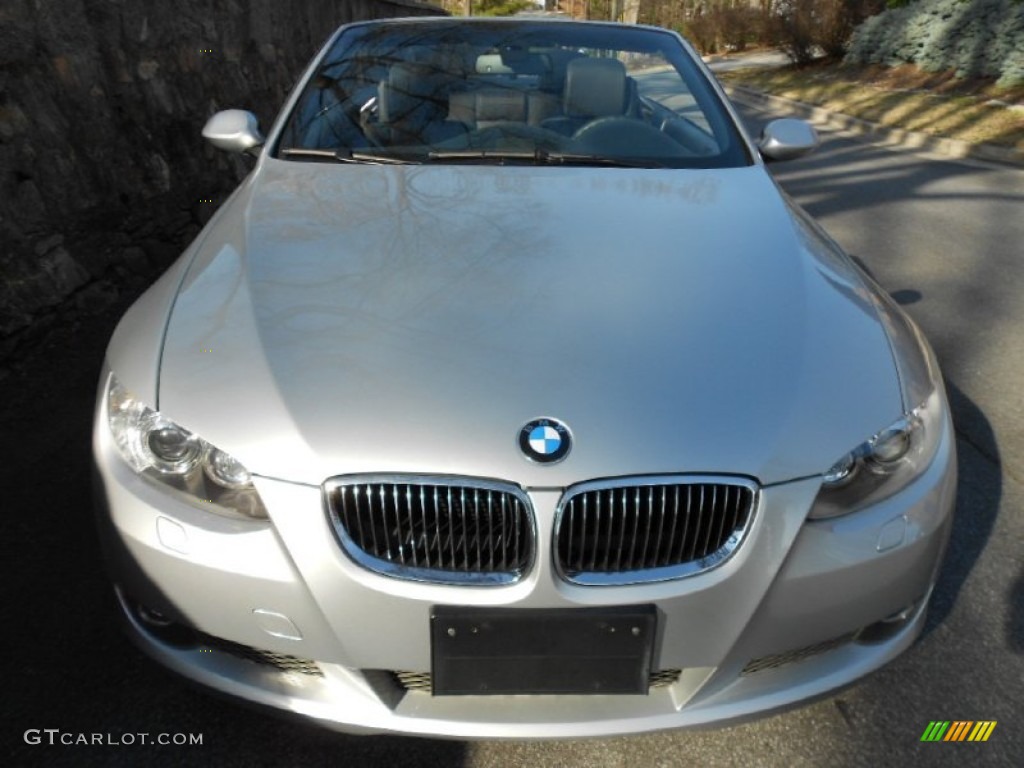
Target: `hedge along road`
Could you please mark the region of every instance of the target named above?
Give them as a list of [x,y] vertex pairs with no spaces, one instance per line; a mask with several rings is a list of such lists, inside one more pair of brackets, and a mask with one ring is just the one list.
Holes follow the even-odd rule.
[[[0,382],[0,424],[5,440],[0,472],[6,528],[0,540],[6,622],[4,750],[10,765],[405,766],[833,766],[941,764],[1014,765],[1024,750],[1024,564],[1021,543],[1024,539],[1024,417],[1018,383],[1024,376],[1024,347],[1016,333],[1024,326],[1024,290],[1020,246],[1024,239],[1024,172],[975,164],[941,161],[879,148],[828,133],[821,151],[805,160],[773,166],[782,184],[907,307],[927,331],[943,363],[955,411],[961,467],[960,500],[951,546],[923,640],[892,665],[832,698],[784,714],[727,729],[572,742],[470,743],[382,737],[350,738],[245,708],[199,691],[144,657],[119,632],[92,525],[89,497],[89,434],[96,379],[107,337],[123,306],[80,326],[62,329]],[[920,743],[930,720],[995,720],[998,724],[986,744]],[[201,737],[202,744],[154,744],[159,735]],[[118,744],[59,744],[83,735]],[[756,132],[767,115],[744,113]],[[53,746],[43,729],[60,729]]]

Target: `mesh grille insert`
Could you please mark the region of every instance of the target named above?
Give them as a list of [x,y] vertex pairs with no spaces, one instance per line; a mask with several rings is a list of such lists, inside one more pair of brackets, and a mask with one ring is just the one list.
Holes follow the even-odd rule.
[[804,660],[830,651],[840,647],[851,641],[854,637],[853,633],[801,648],[752,660],[742,669],[741,674],[745,676],[799,662]]
[[199,644],[256,663],[273,667],[282,672],[291,672],[313,676],[323,676],[323,673],[315,661],[281,653],[255,648],[196,631],[196,639]]
[[[432,678],[430,672],[392,671],[392,675],[399,686],[405,690],[423,691],[429,693],[432,689]],[[677,682],[681,674],[681,669],[669,669],[657,671],[651,671],[649,675],[649,688],[660,688],[669,686]]]

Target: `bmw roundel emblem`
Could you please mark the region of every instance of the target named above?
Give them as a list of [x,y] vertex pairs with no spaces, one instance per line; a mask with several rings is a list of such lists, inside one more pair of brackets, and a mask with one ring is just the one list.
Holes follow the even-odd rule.
[[571,436],[567,427],[562,423],[554,419],[546,418],[539,418],[529,422],[520,429],[518,439],[519,447],[527,458],[538,463],[548,464],[558,462],[567,456],[571,448]]

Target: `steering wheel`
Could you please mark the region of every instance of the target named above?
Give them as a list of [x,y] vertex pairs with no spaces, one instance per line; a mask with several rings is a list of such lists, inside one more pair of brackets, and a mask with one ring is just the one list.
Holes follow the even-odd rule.
[[621,116],[607,116],[592,120],[577,130],[572,139],[577,150],[598,154],[611,154],[620,156],[651,157],[668,155],[677,156],[681,154],[682,147],[674,140],[652,125],[636,118]]

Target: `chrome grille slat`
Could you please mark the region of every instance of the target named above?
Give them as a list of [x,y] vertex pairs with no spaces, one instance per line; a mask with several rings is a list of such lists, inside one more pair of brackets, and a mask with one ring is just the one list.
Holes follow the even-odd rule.
[[697,549],[699,537],[702,528],[705,506],[705,487],[702,485],[698,487],[697,518],[695,526],[693,528],[693,536],[690,545],[687,561],[691,561],[699,557]]
[[518,580],[528,568],[533,556],[533,518],[528,496],[517,486],[494,481],[438,476],[379,476],[335,477],[324,484],[325,503],[342,547],[351,558],[366,568],[395,577],[442,583],[508,584]]
[[[613,490],[609,490],[609,500],[607,506],[608,524],[609,522],[607,546],[609,554],[608,562],[610,568],[613,561],[613,557],[617,552],[621,551],[621,536],[616,535],[616,521],[621,522],[621,513],[616,514],[616,507],[618,500],[617,493]],[[616,547],[617,542],[620,546]]]
[[[480,553],[480,539],[483,537],[476,536],[472,538],[476,543],[476,566],[477,570],[483,570],[483,557]],[[473,487],[473,506],[476,510],[480,508],[480,491]]]
[[711,487],[710,499],[707,509],[709,523],[702,527],[704,534],[703,541],[699,549],[699,553],[698,557],[705,557],[709,552],[709,547],[711,543],[711,531],[714,526],[715,515],[717,502],[718,491],[717,487]]
[[[488,545],[488,570],[492,571],[495,570],[494,556],[495,554],[495,536],[490,536],[487,541]],[[492,496],[490,491],[486,491],[486,495],[487,503],[486,502],[488,525],[488,530],[494,530],[493,517]]]
[[[357,508],[355,511],[357,523],[359,530],[360,535],[363,536],[362,523],[362,517],[359,513],[358,506],[358,496],[356,503]],[[348,509],[348,505],[346,503],[346,510]]]
[[650,487],[647,494],[647,522],[644,539],[644,543],[640,554],[641,562],[648,562],[648,557],[647,553],[650,540],[651,527],[654,514],[654,488]]
[[575,505],[571,502],[567,508],[567,513],[569,516],[569,529],[570,533],[567,542],[569,553],[568,557],[571,562],[572,560],[572,552],[574,535],[577,527],[574,525],[575,517]]
[[607,505],[608,528],[605,541],[605,557],[604,564],[605,570],[609,569],[611,561],[612,548],[612,544],[614,540],[614,512],[615,502],[614,491],[608,491]]
[[[689,515],[684,511],[683,516],[683,528],[681,534],[678,539],[679,545],[679,549],[678,554],[670,558],[669,563],[674,562],[685,562],[687,559],[685,552],[686,537],[689,527]],[[688,510],[692,507],[692,486],[687,486],[686,491],[686,500],[684,510]],[[677,487],[677,503],[676,514],[678,515],[679,511],[678,506],[678,496],[679,490]]]
[[[403,540],[412,559],[414,568],[418,565],[417,549],[415,539],[415,523],[413,519],[411,500],[408,486],[406,486],[406,495],[405,514],[408,525],[407,529],[409,533],[408,537]],[[400,510],[401,506],[400,486],[395,485],[392,492],[394,499],[395,508]]]
[[520,527],[514,524],[512,525],[514,540],[514,562],[520,562],[520,542],[519,535]]
[[[456,543],[454,526],[449,527],[449,534],[451,550],[451,556],[450,563],[457,563],[456,552]],[[447,509],[452,510],[452,490],[450,486],[447,486],[446,493]]]
[[675,540],[675,531],[678,525],[679,503],[679,486],[673,487],[673,519],[672,524],[666,544],[666,553],[664,561],[657,563],[660,566],[665,566],[672,562],[672,545]]
[[732,509],[730,495],[733,490],[729,487],[725,487],[724,492],[723,509],[721,514],[717,516],[718,524],[715,533],[712,537],[714,541],[721,541],[723,532],[726,530],[725,522],[730,510]]
[[[373,539],[375,549],[379,549],[379,544],[377,540],[377,535],[376,530],[371,530],[371,535]],[[360,503],[364,496],[364,494],[358,494],[356,497],[356,504],[357,510]],[[372,494],[365,494],[368,505],[372,507]],[[387,551],[388,560],[391,556],[389,548]]]
[[[616,508],[619,500],[617,493],[613,490],[609,490],[608,514],[609,526],[607,545],[609,554],[608,563],[608,568],[618,570],[621,564],[621,547],[622,537],[616,535],[615,528],[616,521],[622,522],[622,511],[616,512]],[[616,542],[620,545],[615,547]],[[614,567],[611,562],[615,563]]]
[[[583,499],[582,510],[582,523],[580,527],[579,540],[579,548],[580,552],[584,552],[585,536],[588,524],[588,511],[587,507],[588,497],[584,495]],[[569,503],[575,504],[575,500]]]
[[634,558],[636,543],[639,534],[640,512],[640,490],[638,487],[633,494],[632,521],[632,534],[629,538],[629,554],[627,560],[627,569],[634,570]]
[[[380,503],[381,515],[384,519],[384,526],[387,530],[387,499],[386,497],[387,491],[382,484],[379,489],[380,495]],[[386,551],[388,560],[394,560],[394,553],[391,552],[391,539],[384,539],[387,543]],[[395,525],[396,527],[399,521],[395,520]],[[373,493],[373,488],[371,488],[371,493]]]
[[663,536],[666,513],[666,505],[667,489],[663,487],[660,494],[660,511],[658,531],[655,540],[654,551],[653,555],[656,565],[661,565],[661,560],[660,553],[663,540]]
[[424,540],[424,555],[425,567],[430,568],[431,564],[430,554],[432,545],[432,541],[431,532],[436,533],[437,527],[429,524],[427,516],[426,507],[424,503],[424,490],[423,486],[418,487],[419,494],[413,494],[411,486],[406,491],[411,500],[414,496],[418,499],[419,512],[422,523],[422,536]]
[[507,546],[506,537],[504,533],[506,530],[506,506],[504,497],[502,496],[500,501],[501,505],[500,513],[501,515],[501,527],[502,535],[500,539],[500,569],[503,570],[506,568],[507,558]]
[[461,519],[462,527],[461,531],[462,535],[463,570],[469,571],[469,555],[470,545],[468,537],[468,529],[466,515],[465,488],[460,488],[459,498],[460,500]]
[[570,488],[560,503],[555,532],[556,570],[571,582],[590,585],[633,583],[679,578],[712,568],[730,555],[745,537],[756,506],[758,486],[750,480],[727,477],[656,476],[586,483]]
[[[707,537],[708,525],[704,517],[711,519],[713,516],[714,492],[702,492],[701,496],[700,517],[695,532],[693,547],[693,560],[703,556],[707,546],[704,542]],[[705,490],[702,485],[702,491],[707,491]]]

